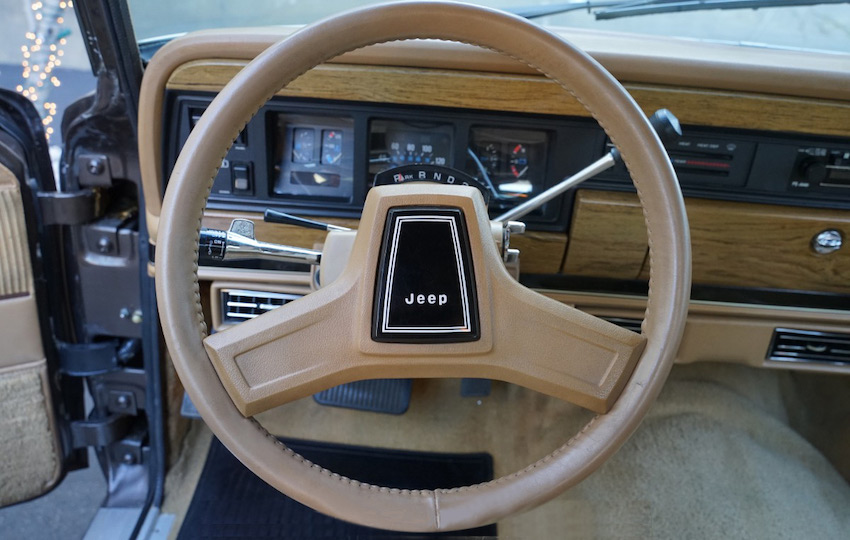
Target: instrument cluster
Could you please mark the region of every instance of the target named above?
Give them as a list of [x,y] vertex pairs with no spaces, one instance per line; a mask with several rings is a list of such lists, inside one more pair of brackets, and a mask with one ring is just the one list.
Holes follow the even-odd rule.
[[[448,167],[471,176],[480,184],[494,216],[537,195],[605,152],[605,136],[592,121],[565,117],[520,115],[493,111],[461,111],[445,109],[353,103],[319,102],[276,97],[264,106],[239,135],[223,162],[210,193],[210,206],[236,210],[263,210],[267,207],[302,215],[359,217],[368,190],[374,185],[376,175],[390,168],[413,165]],[[206,94],[181,92],[170,95],[167,115],[174,120],[167,168],[173,164],[183,143],[212,98]],[[550,202],[526,217],[526,222],[540,230],[561,230],[562,200]]]
[[[467,173],[480,182],[488,192],[492,207],[502,209],[521,203],[545,189],[550,133],[544,130],[471,125],[465,133],[459,133],[455,123],[383,118],[374,118],[369,121],[368,138],[368,164],[367,185],[372,187],[376,175],[388,169],[409,165],[433,165],[454,168]],[[274,194],[283,197],[304,197],[318,199],[350,200],[354,191],[353,119],[297,115],[278,113],[273,121],[275,146],[274,165]]]

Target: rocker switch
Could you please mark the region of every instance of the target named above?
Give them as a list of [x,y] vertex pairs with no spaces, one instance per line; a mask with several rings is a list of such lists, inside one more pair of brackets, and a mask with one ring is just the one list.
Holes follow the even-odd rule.
[[246,163],[232,163],[232,188],[234,193],[250,193],[252,190],[252,182],[250,166]]

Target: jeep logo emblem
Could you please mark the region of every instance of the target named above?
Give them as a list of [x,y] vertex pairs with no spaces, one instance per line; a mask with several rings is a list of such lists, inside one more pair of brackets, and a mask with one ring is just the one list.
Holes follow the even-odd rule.
[[449,207],[408,207],[389,208],[378,264],[373,307],[372,339],[379,342],[402,343],[443,343],[475,341],[480,338],[476,285],[474,276],[466,221],[462,209]]
[[412,305],[415,303],[421,305],[430,304],[428,305],[433,305],[437,304],[441,306],[444,305],[448,302],[448,296],[445,294],[434,295],[436,294],[421,294],[415,295],[414,293],[410,293],[409,297],[405,298],[404,300],[407,305]]

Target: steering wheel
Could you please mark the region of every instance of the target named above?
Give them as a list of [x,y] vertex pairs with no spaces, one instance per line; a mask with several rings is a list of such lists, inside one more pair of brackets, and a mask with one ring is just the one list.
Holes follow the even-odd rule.
[[[301,503],[341,519],[372,527],[417,532],[464,529],[479,526],[547,501],[588,476],[619,448],[636,428],[663,386],[682,336],[690,289],[690,248],[687,222],[681,192],[665,151],[640,109],[618,82],[594,60],[558,36],[513,15],[472,5],[438,2],[407,2],[361,8],[315,23],[270,47],[242,70],[212,102],[184,145],[167,187],[158,234],[156,288],[163,333],[181,382],[209,427],[230,451],[263,480]],[[339,278],[320,290],[224,332],[207,336],[200,300],[197,268],[200,221],[216,172],[232,143],[249,120],[278,90],[308,70],[344,52],[374,44],[419,38],[462,42],[500,52],[536,68],[581,101],[620,150],[644,207],[651,265],[649,295],[642,334],[634,333],[545,297],[519,285],[505,270],[480,193],[475,188],[417,183],[376,187],[369,192],[350,260]],[[482,377],[516,383],[575,403],[600,413],[562,447],[525,469],[487,483],[454,489],[402,490],[360,483],[314,465],[280,443],[252,418],[256,413],[333,386],[363,378]],[[435,252],[450,255],[428,259],[435,272],[447,277],[442,290],[413,290],[410,279],[395,279],[393,272],[417,258],[411,238],[434,238]]]

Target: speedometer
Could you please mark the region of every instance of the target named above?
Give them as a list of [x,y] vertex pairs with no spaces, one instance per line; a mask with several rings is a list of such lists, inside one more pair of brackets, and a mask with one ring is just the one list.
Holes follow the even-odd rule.
[[389,163],[396,166],[415,163],[420,164],[444,166],[448,161],[448,156],[451,150],[451,140],[447,135],[438,133],[403,131],[387,132],[387,140],[389,144]]
[[414,164],[445,166],[452,166],[453,162],[452,155],[453,129],[452,125],[420,122],[408,122],[393,120],[372,120],[370,128],[370,174],[376,174],[388,168]]

